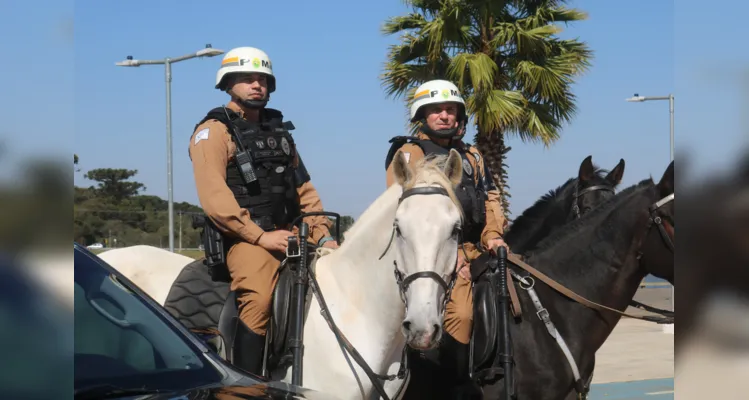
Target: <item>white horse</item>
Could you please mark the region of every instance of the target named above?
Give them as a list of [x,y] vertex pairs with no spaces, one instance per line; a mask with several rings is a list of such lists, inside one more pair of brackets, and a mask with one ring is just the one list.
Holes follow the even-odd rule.
[[[332,319],[373,371],[378,374],[392,374],[399,368],[404,344],[419,349],[435,348],[441,339],[444,306],[450,280],[454,277],[462,213],[452,187],[461,181],[462,168],[461,157],[452,149],[449,156],[431,157],[419,161],[413,166],[400,154],[393,160],[396,182],[373,203],[347,232],[341,247],[319,258],[316,263],[315,274]],[[361,368],[350,359],[357,376],[353,374],[338,342],[321,314],[318,302],[313,299],[304,328],[303,386],[335,395],[342,399],[367,398],[378,395]],[[169,271],[163,273],[164,279],[157,282],[143,281],[151,278],[146,271],[165,267],[145,257],[126,256],[127,248],[116,253],[110,252],[109,262],[154,297],[163,300],[178,272],[175,264],[168,264]],[[388,397],[392,397],[403,383],[396,379],[385,384]],[[271,378],[291,382],[291,370]],[[124,259],[137,260],[137,266]]]
[[140,245],[128,247],[113,249],[102,252],[98,256],[132,281],[163,307],[172,284],[185,266],[195,260],[186,256],[150,246]]

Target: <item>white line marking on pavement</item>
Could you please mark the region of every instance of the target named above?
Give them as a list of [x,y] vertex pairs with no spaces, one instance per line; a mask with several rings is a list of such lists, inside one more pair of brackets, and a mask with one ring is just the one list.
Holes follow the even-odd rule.
[[670,390],[668,391],[664,391],[654,392],[646,393],[646,395],[654,395],[669,394],[673,394],[674,392],[674,390]]

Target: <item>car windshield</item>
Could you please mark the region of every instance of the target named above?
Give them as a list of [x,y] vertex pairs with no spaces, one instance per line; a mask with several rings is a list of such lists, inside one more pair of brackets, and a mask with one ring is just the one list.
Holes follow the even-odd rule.
[[218,382],[220,378],[219,374],[200,353],[199,349],[187,340],[171,325],[142,299],[119,283],[112,274],[82,251],[76,251],[74,287],[75,390],[102,385],[110,385],[127,389],[181,390]]

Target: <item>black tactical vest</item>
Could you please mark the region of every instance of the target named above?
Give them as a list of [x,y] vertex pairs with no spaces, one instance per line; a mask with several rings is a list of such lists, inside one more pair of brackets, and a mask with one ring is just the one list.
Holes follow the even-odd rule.
[[234,142],[241,141],[241,146],[237,144],[237,153],[244,148],[251,156],[251,165],[255,172],[257,179],[249,184],[244,183],[236,158],[226,166],[226,181],[240,207],[247,209],[252,220],[265,231],[283,228],[301,213],[297,188],[310,179],[300,157],[298,167],[294,168],[293,163],[296,153],[296,147],[289,131],[294,129],[293,124],[283,121],[283,116],[280,111],[266,108],[263,112],[262,122],[256,123],[247,121],[228,108],[218,107],[211,110],[197,125],[211,119],[215,119],[225,124]]
[[[486,222],[486,215],[485,202],[488,198],[486,192],[485,181],[479,172],[474,169],[467,157],[474,157],[462,149],[454,148],[461,154],[463,169],[462,181],[454,189],[457,197],[462,207],[465,218],[463,225],[463,240],[472,243],[480,242],[482,232]],[[441,155],[449,155],[450,148],[444,148],[431,141],[410,136],[396,136],[389,141],[392,145],[386,157],[385,169],[389,166],[398,149],[408,142],[418,145],[426,155],[432,154]],[[479,185],[475,184],[474,175],[479,177]]]

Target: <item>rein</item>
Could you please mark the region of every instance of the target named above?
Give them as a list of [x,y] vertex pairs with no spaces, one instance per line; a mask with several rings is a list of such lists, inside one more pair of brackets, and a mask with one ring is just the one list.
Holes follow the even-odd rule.
[[333,332],[340,345],[352,356],[358,365],[362,368],[374,387],[382,398],[386,400],[390,400],[379,380],[393,380],[397,377],[399,379],[404,379],[407,368],[406,348],[404,345],[399,371],[394,375],[383,375],[375,373],[360,354],[337,326],[333,320],[327,305],[320,289],[315,275],[312,271],[308,271],[309,280],[314,294],[317,299],[321,309],[320,312],[329,327]]

